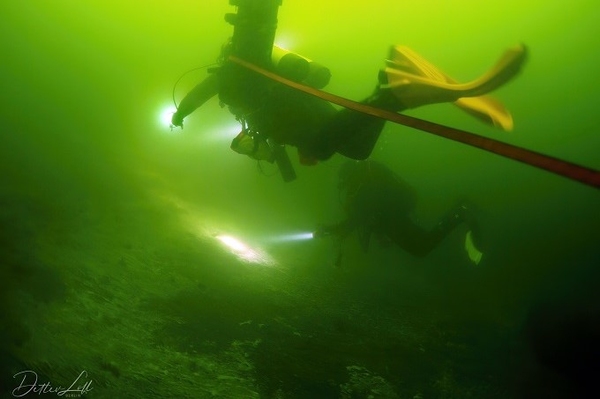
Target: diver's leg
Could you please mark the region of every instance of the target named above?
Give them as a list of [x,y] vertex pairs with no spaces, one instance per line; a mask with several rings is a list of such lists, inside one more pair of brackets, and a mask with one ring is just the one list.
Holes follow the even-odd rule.
[[[317,135],[311,152],[316,153],[318,158],[324,160],[330,158],[335,152],[352,159],[363,160],[369,157],[384,127],[386,120],[348,109],[342,109],[327,122],[319,135]],[[405,109],[396,97],[388,90],[379,90],[379,85],[374,94],[362,102],[367,105],[396,112]]]
[[328,146],[338,153],[349,158],[357,160],[363,160],[369,157],[376,143],[385,124],[385,120],[366,115],[359,112],[343,109],[336,116],[326,127],[326,133],[321,136],[328,141]]
[[407,217],[401,223],[391,220],[385,224],[388,224],[386,231],[389,238],[397,245],[414,256],[423,257],[430,253],[454,228],[461,223],[457,220],[449,220],[444,223],[438,223],[435,228],[429,231],[422,228]]
[[467,223],[471,228],[471,220],[469,207],[464,203],[454,208],[436,224],[434,228],[428,231],[414,223],[407,215],[400,220],[389,218],[383,221],[386,234],[399,246],[408,252],[416,256],[422,257],[427,255],[434,249],[457,227],[463,223]]

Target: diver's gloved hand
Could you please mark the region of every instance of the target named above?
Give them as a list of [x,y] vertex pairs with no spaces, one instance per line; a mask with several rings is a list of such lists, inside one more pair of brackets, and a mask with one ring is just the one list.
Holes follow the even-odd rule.
[[171,125],[176,127],[180,127],[183,128],[183,121],[184,117],[177,111],[174,113],[173,114],[171,120]]

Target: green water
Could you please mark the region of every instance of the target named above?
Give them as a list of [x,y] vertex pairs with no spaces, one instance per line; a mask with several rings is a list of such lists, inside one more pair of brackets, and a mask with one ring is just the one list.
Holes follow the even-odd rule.
[[[170,130],[160,119],[170,104],[174,81],[186,70],[213,62],[232,29],[222,17],[233,10],[226,0],[127,2],[112,0],[22,0],[0,3],[1,96],[0,277],[0,396],[13,397],[25,371],[37,372],[39,385],[68,386],[85,370],[80,383],[93,380],[83,398],[483,398],[583,397],[598,362],[599,275],[600,197],[596,189],[470,147],[388,123],[372,156],[412,183],[419,195],[417,211],[421,224],[431,226],[458,198],[467,197],[477,205],[487,251],[481,264],[473,267],[463,253],[460,230],[427,257],[419,260],[398,249],[375,246],[365,255],[353,236],[343,244],[344,263],[334,268],[336,250],[332,240],[280,242],[281,235],[310,231],[321,223],[334,223],[343,217],[336,187],[340,156],[314,167],[300,166],[290,148],[299,179],[285,184],[269,164],[261,174],[253,161],[228,149],[237,128],[234,118],[213,99],[187,119],[184,130]],[[512,111],[516,129],[508,134],[487,126],[447,104],[427,106],[406,113],[600,169],[600,122],[596,109],[600,64],[600,5],[591,0],[478,2],[465,0],[429,1],[374,0],[370,2],[282,0],[276,42],[329,67],[334,75],[326,90],[358,101],[371,93],[391,43],[409,45],[460,82],[480,76],[507,47],[523,41],[531,56],[521,75],[493,94]],[[214,238],[223,234],[237,237],[254,248],[260,262],[243,261]],[[177,101],[205,74],[199,70],[183,78],[175,93]]]

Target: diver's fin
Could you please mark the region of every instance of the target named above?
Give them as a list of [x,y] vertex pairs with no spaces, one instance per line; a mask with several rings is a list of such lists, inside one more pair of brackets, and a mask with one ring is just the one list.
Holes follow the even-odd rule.
[[456,105],[485,121],[507,130],[512,129],[512,118],[507,110],[498,102],[488,97],[479,97],[503,85],[515,76],[519,71],[526,58],[526,48],[521,45],[508,50],[490,70],[479,78],[468,83],[461,84],[445,74],[418,54],[406,46],[394,46],[391,50],[391,60],[387,61],[388,66],[384,71],[387,77],[387,83],[380,86],[384,89],[391,89],[395,95],[404,106],[412,108],[427,104],[446,102],[457,102]]
[[475,265],[479,264],[483,256],[483,254],[476,246],[473,239],[473,234],[472,230],[469,230],[466,235],[465,240],[465,249],[469,258]]
[[492,125],[506,131],[512,131],[514,125],[511,113],[506,109],[502,103],[490,96],[484,95],[485,96],[469,97],[462,97],[452,103],[464,111],[488,124]]

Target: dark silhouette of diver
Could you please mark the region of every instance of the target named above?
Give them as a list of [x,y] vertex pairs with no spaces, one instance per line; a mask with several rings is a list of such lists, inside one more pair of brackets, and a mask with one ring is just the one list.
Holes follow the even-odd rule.
[[[483,257],[473,240],[479,233],[473,214],[473,206],[466,202],[461,202],[447,212],[431,230],[427,230],[415,223],[413,213],[417,199],[416,191],[399,176],[382,164],[369,159],[369,161],[349,161],[342,166],[339,173],[339,188],[346,219],[335,225],[320,227],[314,234],[315,238],[327,236],[332,236],[342,240],[356,230],[362,250],[367,251],[373,234],[384,243],[392,243],[415,256],[424,257],[429,253],[458,226],[465,223],[469,229],[465,238],[465,248],[471,261],[477,265]],[[337,264],[341,263],[341,250],[338,256]]]
[[[256,159],[274,161],[273,145],[290,145],[297,148],[301,163],[309,165],[328,159],[335,153],[357,160],[369,158],[386,120],[347,109],[339,110],[320,98],[304,93],[267,78],[232,61],[233,55],[287,78],[319,89],[328,83],[329,77],[316,83],[311,78],[313,64],[292,53],[275,60],[273,41],[275,33],[277,7],[280,1],[260,2],[246,0],[233,2],[238,4],[238,14],[227,14],[225,19],[234,26],[234,34],[229,42],[224,45],[219,60],[219,66],[210,70],[210,74],[183,98],[172,117],[172,125],[183,127],[184,118],[217,94],[222,105],[226,105],[240,123],[242,132],[232,141],[231,149]],[[512,129],[512,117],[502,104],[485,95],[512,79],[519,71],[526,58],[525,46],[518,46],[506,52],[496,65],[480,78],[466,84],[458,83],[406,46],[393,46],[386,67],[380,73],[375,92],[362,102],[367,105],[395,112],[435,103],[452,102],[469,113],[504,130]],[[285,64],[285,60],[295,58],[295,62]],[[297,73],[301,68],[305,73]]]

